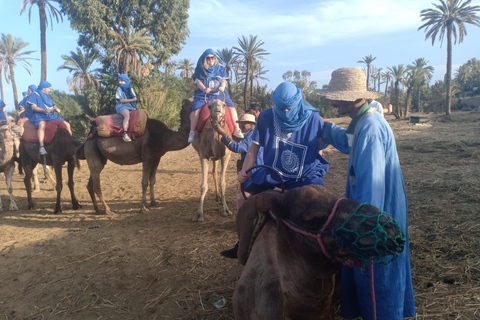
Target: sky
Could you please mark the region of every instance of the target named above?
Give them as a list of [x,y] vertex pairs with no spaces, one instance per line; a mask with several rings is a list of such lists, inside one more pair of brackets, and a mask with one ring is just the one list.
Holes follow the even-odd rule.
[[[408,65],[418,58],[425,58],[435,71],[432,81],[444,79],[446,56],[446,39],[441,47],[438,37],[433,46],[431,39],[425,40],[425,30],[416,31],[422,24],[420,13],[421,9],[433,8],[432,2],[438,4],[438,0],[271,0],[245,0],[211,1],[190,0],[188,27],[191,33],[182,50],[173,60],[191,59],[194,64],[206,48],[217,50],[238,46],[238,39],[252,35],[265,44],[261,47],[270,53],[262,64],[267,72],[266,77],[270,80],[262,83],[272,89],[283,81],[282,76],[286,71],[307,70],[311,72],[311,81],[317,81],[318,89],[329,82],[332,70],[344,67],[365,67],[357,61],[369,55],[376,57],[372,65],[383,70],[401,64]],[[0,11],[2,15],[0,33],[9,34],[30,44],[24,51],[37,51],[30,55],[38,60],[31,61],[31,76],[20,63],[15,69],[19,100],[30,84],[38,84],[40,80],[40,32],[37,6],[32,7],[31,23],[29,23],[28,10],[20,16],[22,0],[0,0]],[[69,92],[67,81],[70,73],[66,70],[56,71],[63,63],[61,56],[76,50],[78,33],[71,29],[69,19],[65,16],[63,22],[49,24],[47,30],[47,80],[52,83],[54,89]],[[462,43],[453,46],[453,71],[473,57],[480,59],[480,28],[473,25],[466,25],[467,35]],[[14,110],[12,86],[3,79],[6,111]],[[470,5],[480,5],[480,0],[473,0]]]

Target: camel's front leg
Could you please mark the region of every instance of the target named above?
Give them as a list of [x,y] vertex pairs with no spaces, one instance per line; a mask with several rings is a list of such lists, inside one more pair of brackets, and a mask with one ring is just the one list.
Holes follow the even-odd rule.
[[219,202],[221,201],[221,197],[219,189],[219,185],[217,169],[217,164],[220,162],[214,160],[213,163],[212,173],[215,189],[215,197],[217,202]]
[[[18,210],[15,199],[13,195],[12,186],[12,178],[15,167],[12,161],[12,165],[4,172],[6,180],[7,188],[7,190],[9,194],[10,200],[10,209],[8,209],[12,211],[14,210]],[[1,199],[0,201],[0,211],[1,209]]]
[[27,161],[23,161],[26,157],[22,157],[22,165],[23,170],[25,174],[24,181],[25,188],[27,193],[28,209],[34,209],[35,207],[34,202],[33,204],[32,194],[31,183],[33,167],[32,163],[24,163]]
[[67,166],[68,174],[68,186],[71,194],[71,198],[73,209],[76,209],[74,210],[81,208],[81,206],[78,202],[75,196],[74,189],[74,182],[73,177],[75,166],[75,161],[73,160],[69,161],[68,162],[68,168]]
[[208,175],[208,160],[204,158],[201,159],[202,181],[201,188],[201,193],[199,205],[197,211],[192,219],[192,221],[196,222],[200,221],[200,222],[204,221],[203,207],[205,196],[208,190],[208,185],[207,181]]
[[231,154],[232,153],[227,153],[225,156],[220,159],[221,163],[221,184],[220,186],[222,207],[221,216],[231,216],[232,212],[230,211],[226,202],[225,192],[226,188],[226,173]]
[[[142,164],[142,191],[141,208],[141,212],[144,213],[148,210],[146,204],[146,195],[148,186],[151,181],[151,173],[150,171],[152,167],[152,161],[145,160]],[[152,197],[152,191],[153,187],[151,184],[150,189],[150,197]]]
[[55,188],[57,192],[56,204],[55,207],[54,214],[60,213],[62,212],[61,203],[61,192],[63,187],[62,176],[62,164],[60,163],[56,163],[54,167],[54,169],[56,177],[56,186]]
[[36,192],[40,192],[41,190],[39,181],[38,176],[38,166],[35,166],[35,167],[32,172],[33,173],[34,189],[33,191]]
[[150,169],[150,179],[149,177],[150,183],[150,206],[152,207],[156,207],[160,205],[160,203],[155,200],[155,188],[154,188],[156,181],[156,175],[158,167],[160,161],[160,157],[158,160],[154,160],[153,163],[152,167]]

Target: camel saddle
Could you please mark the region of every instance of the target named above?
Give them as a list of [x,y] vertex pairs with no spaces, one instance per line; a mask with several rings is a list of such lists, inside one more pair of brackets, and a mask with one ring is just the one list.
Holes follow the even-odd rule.
[[[46,122],[45,135],[44,143],[47,145],[51,143],[59,126],[67,130],[71,133],[64,121],[58,120],[52,120]],[[35,144],[39,144],[38,135],[38,130],[35,128],[33,123],[27,120],[23,125],[24,131],[22,137],[24,141]]]
[[[208,107],[208,104],[205,104],[200,110],[199,120],[198,121],[197,126],[196,128],[197,132],[202,132],[203,129],[206,123],[210,116],[210,111]],[[230,131],[230,133],[233,133],[235,126],[234,126],[230,111],[228,107],[225,107],[225,113],[226,123]]]
[[[123,126],[123,121],[124,117],[120,114],[112,114],[110,115],[100,116],[95,119],[98,135],[101,137],[120,137],[124,135]],[[130,116],[129,127],[127,131],[129,136],[137,138],[142,135],[145,131],[147,119],[149,118],[148,112],[143,109],[137,110],[137,109],[130,112]]]

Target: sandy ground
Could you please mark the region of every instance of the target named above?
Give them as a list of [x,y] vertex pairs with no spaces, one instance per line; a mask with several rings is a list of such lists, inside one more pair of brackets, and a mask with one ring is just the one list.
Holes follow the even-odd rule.
[[[53,215],[55,192],[52,184],[43,184],[41,192],[34,194],[36,210],[28,210],[22,175],[14,174],[14,189],[19,211],[7,211],[9,200],[3,182],[1,194],[4,211],[0,213],[0,319],[233,319],[230,302],[241,268],[235,261],[219,257],[219,251],[230,247],[237,241],[234,230],[235,216],[226,218],[219,215],[220,205],[215,201],[212,178],[208,177],[210,187],[205,204],[205,223],[190,222],[198,205],[201,177],[199,160],[195,150],[190,146],[185,149],[166,154],[160,162],[155,189],[161,207],[140,214],[141,180],[141,165],[119,166],[109,162],[101,175],[102,190],[106,200],[115,214],[107,216],[96,216],[85,186],[89,175],[86,163],[75,174],[76,195],[83,209],[72,210],[66,180],[62,195],[63,214]],[[417,125],[387,117],[395,133],[409,200],[412,264],[418,319],[478,319],[480,315],[480,267],[478,261],[480,250],[480,225],[478,221],[480,193],[480,114],[454,113],[449,121],[442,121],[443,116],[420,114],[421,122]],[[327,187],[342,195],[345,187],[347,157],[330,147],[323,153],[332,165],[325,179]],[[235,197],[240,188],[236,182],[235,155],[230,162],[227,174],[227,203],[235,214]],[[224,297],[226,306],[218,308],[213,304]],[[342,125],[348,124],[349,118],[334,119]]]

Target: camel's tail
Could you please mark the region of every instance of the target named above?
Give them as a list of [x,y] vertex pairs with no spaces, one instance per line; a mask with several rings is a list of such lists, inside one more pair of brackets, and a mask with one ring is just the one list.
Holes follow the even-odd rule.
[[79,160],[84,160],[86,159],[84,151],[84,143],[80,144],[75,150],[74,157],[75,164],[78,170],[79,169],[81,168],[81,164]]

